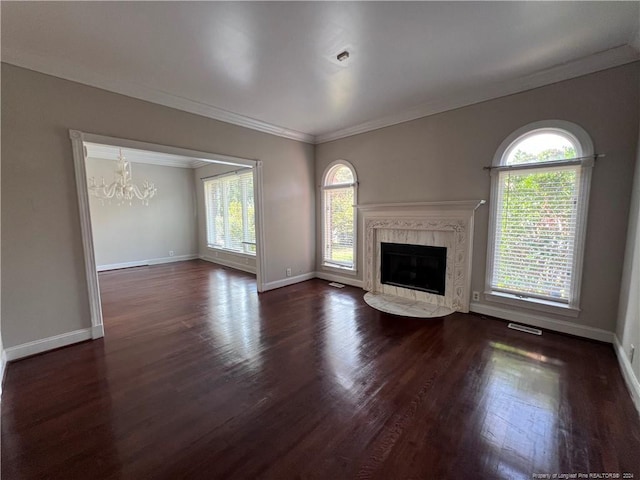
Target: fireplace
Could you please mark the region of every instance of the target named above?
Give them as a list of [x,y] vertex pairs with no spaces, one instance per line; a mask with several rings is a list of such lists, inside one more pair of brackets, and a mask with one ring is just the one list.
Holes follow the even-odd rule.
[[445,296],[446,264],[447,249],[442,247],[392,243],[383,243],[381,245],[381,283],[430,293]]
[[372,307],[387,313],[425,318],[444,316],[454,311],[469,312],[474,211],[485,201],[422,202],[397,204],[373,204],[357,206],[363,218],[363,287],[367,292],[364,300]]

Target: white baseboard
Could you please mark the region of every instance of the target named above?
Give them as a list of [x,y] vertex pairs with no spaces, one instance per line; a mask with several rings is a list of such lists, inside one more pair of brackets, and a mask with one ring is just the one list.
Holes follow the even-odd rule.
[[199,258],[209,262],[218,264],[239,270],[249,273],[256,274],[256,267],[254,266],[230,260],[207,256],[208,255],[200,255]]
[[307,273],[271,282],[268,282],[263,285],[263,291],[267,291],[287,286],[306,281],[312,279],[316,277],[315,272],[309,272]]
[[183,261],[197,259],[199,255],[193,254],[188,255],[183,255],[150,259],[129,262],[101,265],[97,265],[97,271],[99,272],[134,267],[156,265]]
[[96,268],[98,272],[127,268],[143,266],[147,266],[149,265],[147,260],[140,261],[126,262],[121,263],[102,265],[98,265]]
[[6,361],[11,361],[69,345],[87,340],[92,339],[92,328],[86,328],[34,341],[11,347],[5,348],[6,357]]
[[185,261],[197,259],[199,258],[199,254],[188,254],[186,255],[182,255],[170,257],[164,257],[153,259],[148,260],[148,265],[156,265],[170,263]]
[[102,325],[93,326],[91,329],[91,337],[92,339],[96,339],[104,337],[104,325],[100,324]]
[[360,288],[363,288],[363,281],[357,279],[339,275],[329,273],[320,271],[315,272],[316,279],[317,278],[329,281],[336,282]]
[[634,372],[631,364],[616,334],[614,336],[614,347],[623,377],[631,395],[634,404],[639,414],[640,414],[640,383]]
[[570,322],[555,319],[543,316],[543,315],[518,312],[495,306],[477,303],[470,303],[470,311],[503,319],[527,325],[546,329],[577,336],[609,343],[613,343],[613,333],[605,330],[577,324]]

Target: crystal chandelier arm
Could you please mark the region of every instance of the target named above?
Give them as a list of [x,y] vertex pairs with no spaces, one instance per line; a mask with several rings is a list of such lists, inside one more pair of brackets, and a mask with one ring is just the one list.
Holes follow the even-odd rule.
[[135,195],[138,199],[143,200],[152,198],[155,194],[157,189],[155,188],[154,184],[147,181],[145,181],[142,186],[142,190],[135,184],[132,185],[132,190]]
[[114,195],[116,190],[117,184],[116,180],[110,184],[102,187],[102,191],[105,198],[113,198]]
[[94,177],[89,178],[89,190],[90,194],[98,198],[105,199],[110,199],[114,197],[116,189],[118,183],[119,182],[115,181],[108,185],[104,181],[104,177],[101,184],[97,184]]

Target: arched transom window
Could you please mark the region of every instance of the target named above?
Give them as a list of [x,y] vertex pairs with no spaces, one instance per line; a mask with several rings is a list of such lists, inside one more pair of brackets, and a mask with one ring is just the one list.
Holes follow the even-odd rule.
[[529,125],[511,135],[497,152],[492,171],[492,205],[487,272],[486,298],[573,316],[578,314],[583,250],[593,150],[591,141],[582,128],[569,122],[549,121]]
[[355,270],[356,262],[356,213],[355,209],[357,193],[357,180],[354,168],[348,162],[340,160],[335,162],[328,166],[323,177],[322,190],[323,240],[323,256],[322,260],[324,266]]

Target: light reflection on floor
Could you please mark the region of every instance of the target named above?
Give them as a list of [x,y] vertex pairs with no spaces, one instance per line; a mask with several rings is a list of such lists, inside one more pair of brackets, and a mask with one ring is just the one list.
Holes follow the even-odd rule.
[[[209,275],[209,291],[208,295],[211,333],[210,341],[214,342],[216,347],[225,346],[225,361],[233,363],[245,362],[245,366],[253,371],[259,370],[262,365],[261,350],[261,317],[256,314],[257,308],[257,296],[254,285],[237,284],[223,273],[216,270]],[[248,289],[243,296],[239,288]]]
[[[326,327],[326,356],[327,362],[335,376],[336,382],[348,393],[352,391],[358,378],[362,368],[360,359],[361,337],[357,327],[356,316],[357,304],[354,298],[347,296],[330,295],[324,298],[324,309],[327,320]],[[349,394],[344,397],[350,399]]]
[[491,350],[489,364],[485,374],[486,378],[481,407],[484,417],[480,430],[482,439],[492,452],[485,460],[493,465],[497,464],[497,468],[487,467],[492,471],[501,472],[501,478],[512,480],[530,480],[532,472],[544,473],[557,471],[558,465],[556,433],[559,411],[561,362],[524,350],[500,343],[492,342],[488,345]]

